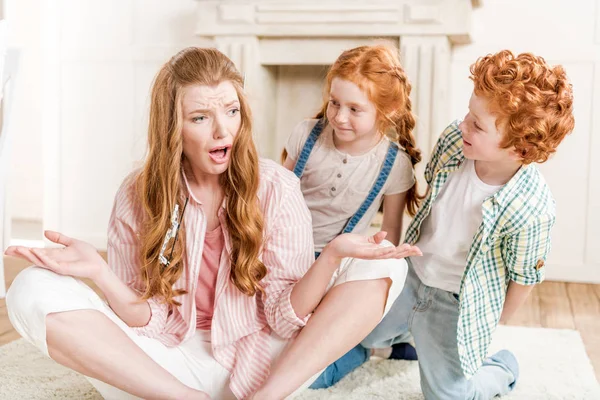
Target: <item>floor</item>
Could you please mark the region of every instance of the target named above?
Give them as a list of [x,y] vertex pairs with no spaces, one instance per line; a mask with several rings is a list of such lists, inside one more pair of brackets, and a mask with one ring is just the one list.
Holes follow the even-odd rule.
[[[540,285],[536,286],[525,304],[512,319],[508,325],[570,329],[574,329],[580,332],[588,354],[594,367],[597,379],[600,383],[600,285],[554,282],[545,282]],[[4,299],[0,299],[0,346],[19,338],[19,334],[13,329],[8,318]],[[5,256],[5,275],[8,287],[20,270],[26,267],[30,263]],[[552,349],[552,351],[568,351],[568,349]]]

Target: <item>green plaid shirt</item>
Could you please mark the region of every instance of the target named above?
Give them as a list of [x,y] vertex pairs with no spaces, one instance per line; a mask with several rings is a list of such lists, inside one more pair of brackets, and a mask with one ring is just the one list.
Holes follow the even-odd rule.
[[[544,277],[544,264],[550,249],[550,232],[555,220],[555,203],[548,187],[538,169],[533,164],[522,167],[498,192],[484,201],[482,205],[483,221],[474,236],[466,261],[466,266],[461,282],[459,316],[457,330],[458,350],[463,371],[467,379],[476,373],[487,353],[489,344],[501,314],[509,281],[512,280],[520,284],[529,285],[540,283]],[[406,241],[413,244],[419,239],[421,224],[429,214],[433,204],[449,175],[458,169],[464,161],[462,133],[458,127],[459,121],[455,121],[447,127],[437,142],[425,171],[425,178],[429,186],[428,195],[407,230]]]

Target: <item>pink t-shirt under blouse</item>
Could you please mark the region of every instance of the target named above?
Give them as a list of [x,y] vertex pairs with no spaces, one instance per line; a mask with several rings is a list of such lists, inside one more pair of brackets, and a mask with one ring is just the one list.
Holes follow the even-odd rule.
[[215,291],[219,266],[224,244],[223,232],[220,225],[216,229],[206,232],[197,289],[195,295],[197,313],[196,316],[196,328],[203,330],[210,330],[213,316],[214,308]]

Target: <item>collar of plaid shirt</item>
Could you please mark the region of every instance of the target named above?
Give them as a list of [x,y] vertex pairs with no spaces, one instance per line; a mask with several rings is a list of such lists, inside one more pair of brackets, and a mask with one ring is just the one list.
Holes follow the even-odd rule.
[[[460,298],[460,310],[457,333],[459,355],[465,376],[471,377],[477,370],[486,356],[491,337],[500,318],[509,281],[513,280],[521,284],[534,284],[543,281],[544,263],[550,248],[550,231],[555,219],[554,201],[543,178],[535,166],[526,164],[498,192],[486,199],[482,205],[483,220],[475,235],[467,257],[465,269],[461,283]],[[455,121],[446,128],[437,142],[425,171],[425,177],[429,187],[427,195],[417,214],[407,229],[406,241],[413,244],[419,239],[421,223],[429,214],[434,202],[451,173],[459,169],[464,161],[462,133],[458,128],[459,121]]]

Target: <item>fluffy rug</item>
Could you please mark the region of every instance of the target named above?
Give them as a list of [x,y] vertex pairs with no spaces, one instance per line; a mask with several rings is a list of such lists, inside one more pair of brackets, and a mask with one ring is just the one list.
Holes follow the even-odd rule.
[[[515,390],[505,400],[576,399],[580,400],[600,399],[600,389],[580,336],[577,331],[514,327],[500,327],[495,335],[492,351],[503,348],[510,348],[520,361],[521,378]],[[0,347],[0,399],[102,399],[85,378],[60,366],[40,353],[32,346],[21,339]],[[390,399],[421,400],[417,362],[372,360],[351,374],[332,389],[305,392],[294,399],[307,400],[335,399],[339,400]]]

